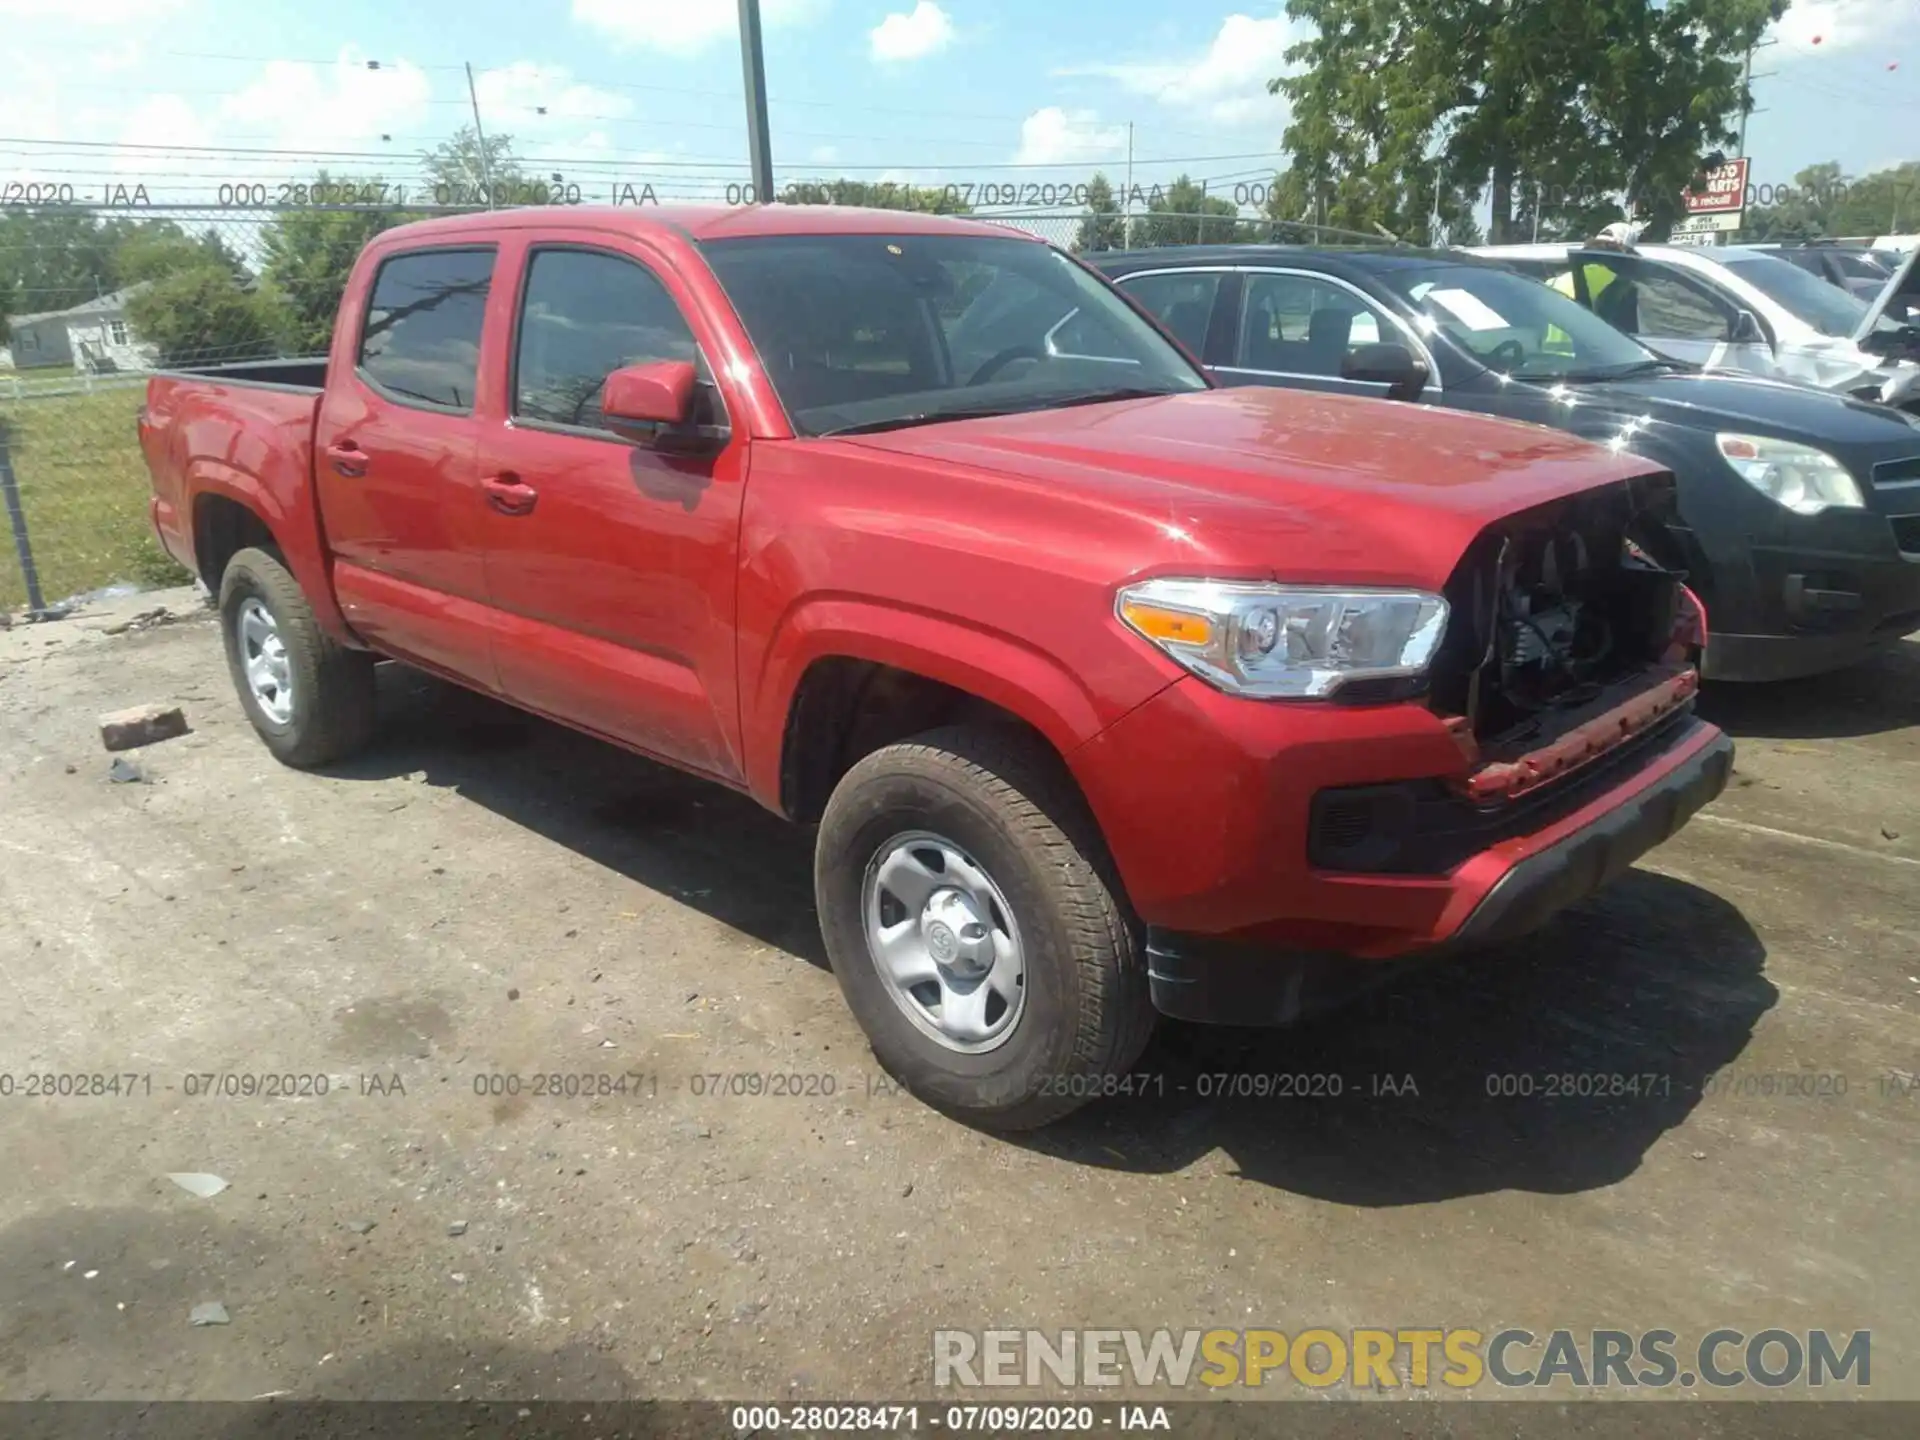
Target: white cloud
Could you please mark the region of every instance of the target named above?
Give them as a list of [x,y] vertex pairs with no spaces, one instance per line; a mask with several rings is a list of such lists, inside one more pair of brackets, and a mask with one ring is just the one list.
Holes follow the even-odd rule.
[[890,13],[869,33],[871,56],[877,62],[896,62],[920,59],[946,48],[954,40],[955,32],[951,19],[943,9],[931,0],[919,0],[910,13]]
[[816,164],[830,164],[836,162],[839,158],[839,152],[837,147],[829,144],[814,147],[809,153],[809,162]]
[[[691,56],[738,32],[738,8],[736,0],[572,0],[573,20],[622,44],[678,56]],[[827,0],[763,0],[761,7],[762,25],[768,29],[807,23],[819,17],[827,7]]]
[[1920,4],[1912,0],[1796,0],[1773,28],[1773,34],[1787,50],[1813,55],[1854,48],[1878,40],[1910,36],[1916,23],[1920,21]]
[[[111,82],[87,91],[71,68],[47,67],[0,91],[0,133],[26,138],[17,155],[0,159],[0,182],[38,183],[63,170],[86,172],[75,183],[77,198],[96,200],[116,187],[143,186],[151,204],[215,205],[226,192],[259,203],[277,198],[280,184],[307,182],[323,168],[337,180],[379,178],[412,188],[419,177],[419,152],[471,121],[463,75],[432,76],[414,63],[389,58],[370,70],[366,56],[347,48],[332,63],[270,61],[242,72],[230,94],[167,91],[117,94]],[[637,113],[629,96],[582,83],[565,67],[522,61],[475,73],[483,119],[489,133],[510,135],[531,175],[561,174],[588,199],[606,199],[615,180],[638,176],[664,186],[674,175],[647,167],[685,156],[651,151],[635,154],[616,123]],[[75,140],[111,147],[74,153],[57,144]]]
[[1263,19],[1235,13],[1226,17],[1206,51],[1185,58],[1082,66],[1056,71],[1060,75],[1096,76],[1114,80],[1133,93],[1148,96],[1172,108],[1198,111],[1220,124],[1241,124],[1269,115],[1277,121],[1284,116],[1284,100],[1267,94],[1267,82],[1288,70],[1283,53],[1308,31],[1281,15]]
[[625,118],[635,110],[632,100],[618,93],[574,81],[567,68],[520,61],[506,67],[478,72],[474,83],[484,120],[510,131],[540,133],[573,123]]
[[1045,107],[1028,115],[1022,122],[1020,145],[1012,163],[1039,165],[1069,165],[1115,158],[1125,153],[1126,133],[1124,125],[1100,123],[1095,112],[1084,110],[1067,111],[1059,107]]
[[252,81],[220,104],[216,117],[224,128],[266,138],[277,148],[352,148],[386,134],[432,126],[429,107],[433,86],[424,71],[410,62],[385,62],[371,70],[363,56],[345,49],[330,66],[288,61],[269,61]]
[[[382,140],[387,135],[434,133],[443,127],[431,106],[432,84],[423,70],[407,62],[387,62],[371,71],[364,57],[344,49],[333,64],[269,61],[230,95],[203,96],[166,91],[128,96],[123,103],[80,106],[59,103],[70,92],[71,78],[59,74],[0,101],[0,122],[8,133],[45,141],[107,142],[114,148],[89,152],[84,162],[57,147],[29,153],[19,162],[29,179],[33,168],[86,165],[91,171],[83,192],[90,199],[109,193],[115,186],[143,187],[151,204],[215,204],[222,187],[247,186],[264,199],[274,198],[279,182],[308,182],[322,167],[337,177],[385,174],[390,180],[413,175],[417,146]],[[318,152],[366,152],[383,158],[363,160]],[[247,153],[228,156],[211,153],[219,147],[242,147]]]

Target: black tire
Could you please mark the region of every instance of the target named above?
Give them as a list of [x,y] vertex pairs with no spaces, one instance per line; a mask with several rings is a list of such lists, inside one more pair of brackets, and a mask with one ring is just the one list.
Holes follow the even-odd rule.
[[[241,704],[257,733],[276,758],[295,768],[312,768],[344,758],[364,746],[373,733],[375,718],[374,657],[339,644],[323,631],[297,581],[277,557],[262,549],[248,548],[235,553],[227,565],[220,587],[219,612],[229,668]],[[249,685],[237,630],[237,618],[248,599],[258,599],[272,617],[286,652],[292,692],[291,717],[281,724],[265,712]]]
[[[1130,1069],[1151,1036],[1156,1015],[1149,1000],[1141,929],[1126,903],[1095,823],[1073,781],[1052,751],[1022,731],[963,726],[935,730],[876,751],[855,764],[833,790],[819,828],[815,861],[816,899],[829,958],[846,998],[882,1067],[910,1092],[948,1114],[991,1129],[1034,1129],[1077,1109]],[[1025,956],[1024,1006],[1003,1043],[983,1053],[962,1053],[928,1036],[908,1016],[870,953],[862,911],[863,880],[890,840],[910,830],[943,836],[986,869],[1013,910]]]

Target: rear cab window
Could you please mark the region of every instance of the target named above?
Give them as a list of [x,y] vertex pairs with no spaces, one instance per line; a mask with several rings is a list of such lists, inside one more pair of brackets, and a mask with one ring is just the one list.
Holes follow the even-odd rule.
[[470,414],[477,380],[484,316],[495,263],[494,247],[462,247],[403,252],[384,259],[377,271],[360,337],[355,370],[367,384],[399,404]]

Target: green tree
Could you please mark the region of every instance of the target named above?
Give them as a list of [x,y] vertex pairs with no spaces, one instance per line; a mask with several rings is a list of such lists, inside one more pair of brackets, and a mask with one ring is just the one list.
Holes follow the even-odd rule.
[[1135,199],[1136,210],[1143,199],[1146,213],[1139,215],[1133,226],[1133,245],[1142,248],[1229,242],[1243,238],[1238,209],[1230,200],[1208,194],[1204,183],[1183,174],[1163,190],[1157,185]]
[[1316,33],[1287,52],[1303,71],[1270,81],[1269,89],[1292,100],[1293,114],[1283,140],[1297,178],[1288,199],[1306,201],[1321,219],[1363,230],[1379,223],[1401,235],[1425,226],[1438,191],[1440,212],[1487,196],[1490,240],[1519,239],[1530,187],[1544,223],[1574,228],[1629,210],[1663,231],[1681,212],[1681,193],[1733,139],[1738,115],[1748,96],[1741,72],[1747,50],[1786,8],[1787,0],[1441,0],[1412,8],[1397,0],[1288,0],[1288,15],[1311,23]]
[[1125,245],[1125,223],[1112,186],[1103,173],[1095,173],[1087,187],[1087,204],[1070,247],[1076,252],[1086,253],[1119,249]]
[[1741,218],[1745,239],[1790,241],[1817,238],[1833,233],[1832,225],[1848,180],[1839,162],[1825,162],[1804,168],[1794,176],[1791,186],[1778,186],[1766,206],[1750,205]]
[[1834,217],[1835,234],[1853,235],[1907,233],[1920,228],[1920,161],[1908,161],[1873,173],[1847,185]]
[[115,253],[115,268],[121,286],[161,279],[179,271],[208,265],[225,271],[244,281],[247,271],[239,256],[211,228],[197,237],[188,235],[178,224],[167,219],[141,223],[121,237]]
[[420,162],[429,193],[425,198],[435,204],[462,205],[486,205],[490,193],[497,203],[526,203],[534,187],[514,151],[511,135],[488,133],[483,144],[475,128],[467,125],[432,150],[421,153]]
[[1275,176],[1266,208],[1271,238],[1327,244],[1364,240],[1373,244],[1389,237],[1416,243],[1449,243],[1461,245],[1480,243],[1480,230],[1473,211],[1474,197],[1452,186],[1440,186],[1436,213],[1437,166],[1417,168],[1402,186],[1362,171],[1331,185],[1316,185],[1305,167],[1295,165]]
[[804,181],[791,184],[780,191],[780,201],[794,204],[855,206],[947,215],[970,213],[971,208],[957,187],[917,186],[887,182],[869,182],[842,178],[829,181]]
[[1797,172],[1790,185],[1760,187],[1769,204],[1749,206],[1743,217],[1743,239],[1785,241],[1901,233],[1920,224],[1920,161],[1908,161],[1856,179],[1848,176],[1839,162],[1822,162]]
[[[297,355],[325,354],[329,346],[340,301],[354,263],[367,242],[382,231],[421,217],[399,209],[312,209],[283,213],[264,229],[261,239],[262,277],[267,297],[278,309],[280,342],[287,353]],[[333,183],[323,170],[314,183],[320,193],[329,193]],[[352,183],[367,193],[385,193],[378,181]]]
[[106,295],[122,286],[116,259],[121,242],[134,227],[131,222],[119,219],[103,222],[90,215],[19,208],[0,212],[0,341],[10,317],[59,310]]
[[231,271],[213,263],[203,263],[174,271],[146,284],[129,299],[126,311],[136,337],[156,347],[161,365],[178,366],[260,358],[273,355],[281,315],[263,294],[245,287]]

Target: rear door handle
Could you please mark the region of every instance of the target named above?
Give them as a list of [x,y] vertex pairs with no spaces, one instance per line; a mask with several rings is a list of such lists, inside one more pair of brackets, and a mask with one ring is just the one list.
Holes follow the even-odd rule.
[[326,452],[336,472],[345,477],[354,478],[364,476],[367,471],[367,455],[349,440],[326,446]]
[[532,511],[537,499],[537,491],[514,476],[504,475],[484,478],[481,483],[490,505],[500,513],[511,516],[525,515]]

